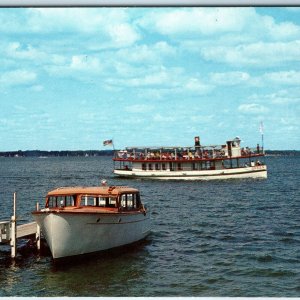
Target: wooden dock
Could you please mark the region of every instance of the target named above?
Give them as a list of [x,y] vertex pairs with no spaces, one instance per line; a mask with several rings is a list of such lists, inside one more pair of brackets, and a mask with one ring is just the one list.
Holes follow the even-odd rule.
[[29,237],[34,235],[37,243],[37,248],[40,249],[40,228],[35,221],[20,225],[17,225],[16,208],[16,193],[14,193],[14,200],[13,215],[10,221],[0,221],[0,244],[10,244],[11,248],[11,257],[15,259],[17,252],[17,239]]
[[26,224],[20,225],[17,226],[17,231],[16,238],[24,238],[32,235],[36,235],[37,233],[37,226],[36,222],[31,222]]
[[[16,229],[16,238],[25,238],[34,235],[36,235],[37,231],[37,226],[36,222],[31,222],[26,224],[18,225]],[[11,221],[0,221],[0,243],[7,243],[10,241],[11,233]]]

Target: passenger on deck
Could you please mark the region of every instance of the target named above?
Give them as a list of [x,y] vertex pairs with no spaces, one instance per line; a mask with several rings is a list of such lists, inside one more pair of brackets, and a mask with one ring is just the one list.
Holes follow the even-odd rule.
[[184,159],[188,159],[188,155],[187,151],[184,151],[183,153],[183,157]]

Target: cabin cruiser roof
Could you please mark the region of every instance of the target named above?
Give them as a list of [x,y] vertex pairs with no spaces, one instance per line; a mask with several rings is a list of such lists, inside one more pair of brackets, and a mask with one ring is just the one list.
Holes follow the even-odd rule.
[[130,187],[124,186],[101,186],[97,187],[61,187],[56,189],[49,192],[48,192],[47,196],[71,195],[78,194],[102,194],[113,195],[117,195],[123,192],[138,192],[138,190]]

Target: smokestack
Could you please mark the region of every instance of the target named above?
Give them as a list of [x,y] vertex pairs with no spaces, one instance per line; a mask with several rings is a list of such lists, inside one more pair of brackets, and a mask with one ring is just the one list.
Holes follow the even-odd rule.
[[200,138],[201,137],[197,136],[194,138],[195,142],[195,147],[200,147]]

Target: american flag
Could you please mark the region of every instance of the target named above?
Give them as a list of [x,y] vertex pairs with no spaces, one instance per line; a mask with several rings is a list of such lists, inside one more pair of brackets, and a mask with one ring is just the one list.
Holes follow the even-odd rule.
[[111,140],[107,140],[103,141],[103,146],[112,145],[113,143],[114,142],[110,139]]

